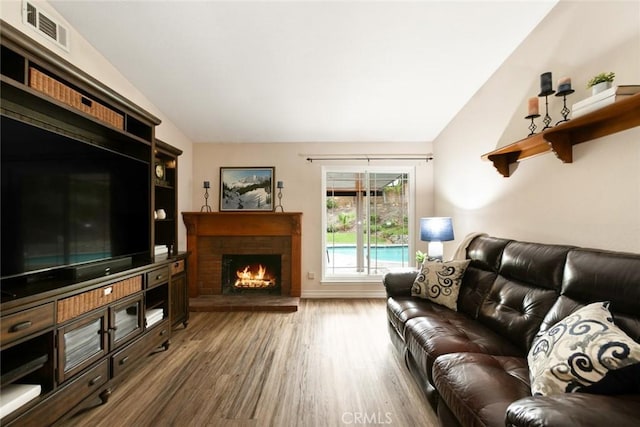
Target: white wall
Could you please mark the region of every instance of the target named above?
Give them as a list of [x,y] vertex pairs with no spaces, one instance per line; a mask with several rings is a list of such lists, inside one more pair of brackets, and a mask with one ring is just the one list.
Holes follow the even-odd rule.
[[[42,1],[31,1],[39,8],[65,25],[69,30],[69,53],[35,31],[29,26],[23,25],[21,12],[22,0],[1,0],[0,17],[5,21],[90,75],[151,113],[162,120],[161,125],[156,128],[156,137],[182,150],[183,154],[179,159],[179,200],[178,211],[189,210],[192,203],[190,190],[193,186],[191,170],[192,156],[192,142],[140,92],[129,82],[60,15],[54,9],[49,3]],[[181,251],[186,249],[186,230],[181,222],[179,226],[178,247]]]
[[[384,291],[381,282],[370,284],[323,284],[319,283],[324,253],[322,246],[322,211],[325,207],[322,202],[322,182],[321,169],[323,165],[344,165],[348,162],[306,161],[308,155],[382,154],[392,156],[401,156],[405,154],[429,154],[432,147],[430,143],[295,143],[244,144],[229,143],[225,144],[194,144],[193,211],[199,211],[204,202],[203,181],[211,181],[209,203],[216,212],[219,207],[219,168],[233,166],[275,166],[276,180],[284,181],[282,204],[286,212],[302,212],[302,273],[302,297],[323,297],[384,296]],[[416,218],[433,215],[433,162],[417,161],[402,161],[402,166],[414,166],[416,171]],[[416,247],[424,251],[426,247],[424,243],[417,241]],[[386,166],[387,162],[375,161],[372,166]],[[307,279],[307,272],[314,272],[316,278],[312,280]],[[353,162],[361,165],[367,162]]]
[[[568,98],[568,105],[589,96],[585,83],[596,73],[615,71],[617,84],[640,84],[640,2],[569,2],[561,1],[462,110],[434,142],[435,164],[435,205],[437,215],[453,215],[458,241],[468,233],[481,230],[495,236],[547,243],[561,243],[623,251],[640,252],[640,127],[574,146],[573,164],[563,164],[551,152],[520,162],[510,178],[503,178],[490,163],[480,160],[481,155],[496,148],[526,137],[528,122],[523,118],[527,113],[527,99],[540,93],[539,74],[552,71],[555,89],[558,77],[571,76],[576,92]],[[554,122],[560,119],[561,98],[551,97],[549,101]],[[452,253],[457,241],[445,246],[445,252]]]

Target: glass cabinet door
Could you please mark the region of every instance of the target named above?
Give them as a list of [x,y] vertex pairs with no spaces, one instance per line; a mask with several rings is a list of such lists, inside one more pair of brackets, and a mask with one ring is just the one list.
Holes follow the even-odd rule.
[[107,324],[106,311],[96,315],[85,318],[69,324],[59,329],[58,333],[59,353],[59,381],[63,381],[101,357],[107,353],[106,329]]
[[137,297],[123,302],[116,305],[110,309],[111,314],[110,319],[112,331],[111,338],[111,343],[112,349],[142,332],[143,328],[142,317],[142,296]]

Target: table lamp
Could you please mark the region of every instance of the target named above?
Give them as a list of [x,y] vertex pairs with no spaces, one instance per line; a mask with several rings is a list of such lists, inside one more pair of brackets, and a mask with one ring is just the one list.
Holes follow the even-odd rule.
[[420,219],[420,237],[422,241],[428,242],[428,257],[442,260],[443,256],[443,241],[450,241],[454,240],[454,236],[451,217],[429,217]]

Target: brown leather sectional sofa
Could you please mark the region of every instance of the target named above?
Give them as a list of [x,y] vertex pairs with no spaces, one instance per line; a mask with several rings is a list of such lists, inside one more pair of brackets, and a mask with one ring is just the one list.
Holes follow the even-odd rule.
[[480,235],[472,240],[467,248],[467,258],[472,260],[463,277],[456,311],[411,295],[411,288],[417,273],[413,271],[392,272],[383,277],[387,295],[388,324],[391,340],[437,413],[442,426],[640,426],[640,378],[633,378],[635,386],[625,394],[607,395],[576,392],[550,396],[532,396],[527,355],[537,332],[547,330],[560,320],[587,304],[600,301],[609,301],[615,324],[636,342],[640,342],[640,255],[555,245],[521,242]]

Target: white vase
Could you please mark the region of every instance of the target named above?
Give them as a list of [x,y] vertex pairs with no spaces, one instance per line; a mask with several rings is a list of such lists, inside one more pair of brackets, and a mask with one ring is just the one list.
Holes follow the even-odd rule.
[[162,220],[166,219],[166,213],[164,209],[159,209],[156,211],[157,217],[157,219]]
[[592,95],[595,95],[603,91],[612,87],[612,82],[606,81],[605,82],[601,82],[593,86],[592,87]]

